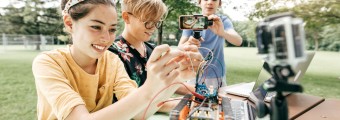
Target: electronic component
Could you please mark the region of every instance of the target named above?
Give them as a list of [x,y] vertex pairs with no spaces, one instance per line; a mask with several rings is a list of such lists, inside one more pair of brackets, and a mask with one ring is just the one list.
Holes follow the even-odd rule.
[[194,96],[190,94],[186,94],[180,102],[170,113],[170,119],[173,120],[184,120],[188,119],[193,120],[232,120],[233,118],[231,117],[233,113],[231,109],[229,98],[224,97],[217,99],[218,103],[212,103],[212,101],[207,101],[210,99],[206,98],[201,102],[196,101],[192,101]]
[[170,113],[170,119],[173,120],[182,120],[186,119],[186,118],[189,113],[191,104],[192,94],[186,94],[180,102]]
[[[196,93],[197,93],[203,96],[209,100],[206,101],[211,101],[211,102],[216,104],[218,102],[217,98],[218,98],[217,94],[218,95],[217,89],[214,89],[213,86],[209,86],[209,88],[206,88],[208,87],[204,84],[196,84]],[[195,100],[202,102],[202,99],[198,99],[198,98]]]

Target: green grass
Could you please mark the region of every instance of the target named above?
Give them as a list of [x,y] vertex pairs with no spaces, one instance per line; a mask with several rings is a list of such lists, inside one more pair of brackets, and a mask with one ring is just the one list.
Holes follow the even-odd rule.
[[0,91],[0,120],[31,120],[36,119],[36,92],[35,88],[34,81],[31,69],[31,65],[33,58],[39,53],[32,51],[24,51],[26,52],[18,51],[7,51],[6,53],[0,52],[0,86],[1,84]]
[[[27,120],[36,119],[36,92],[31,67],[32,60],[40,52],[34,51],[8,51],[0,50],[0,120]],[[340,98],[340,71],[340,54],[335,52],[317,52],[311,64],[302,80],[302,84],[305,89],[304,93],[319,96],[327,98]],[[250,82],[256,80],[258,74],[261,69],[262,61],[256,54],[257,50],[254,48],[227,48],[225,51],[227,66],[227,77],[229,85],[244,82]]]
[[[340,52],[331,52],[317,51],[300,84],[304,87],[304,93],[327,98],[340,98]],[[229,85],[238,83],[243,82],[250,82],[256,80],[260,70],[262,66],[262,59],[256,55],[258,49],[254,48],[226,48],[225,52],[227,67],[227,80]]]

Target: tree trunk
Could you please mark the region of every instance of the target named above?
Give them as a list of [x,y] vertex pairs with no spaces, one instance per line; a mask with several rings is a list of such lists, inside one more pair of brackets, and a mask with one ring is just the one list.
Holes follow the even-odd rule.
[[319,43],[318,36],[317,34],[314,34],[313,37],[315,44],[315,46],[314,50],[317,51],[318,51],[319,47]]
[[41,36],[40,34],[37,38],[38,41],[36,43],[36,50],[40,51],[42,49],[40,48],[41,42]]
[[[36,40],[38,40],[36,44],[37,46],[36,45],[36,50],[40,51],[41,49],[40,44],[41,46],[41,35],[40,28],[40,24],[38,20],[39,15],[38,15],[35,20],[36,24],[37,22],[37,26],[38,32],[37,30],[39,37],[38,35],[38,39]],[[37,6],[34,7],[37,8]]]
[[162,30],[163,26],[163,22],[158,30],[157,43],[157,45],[161,45],[162,43],[162,38],[163,28]]

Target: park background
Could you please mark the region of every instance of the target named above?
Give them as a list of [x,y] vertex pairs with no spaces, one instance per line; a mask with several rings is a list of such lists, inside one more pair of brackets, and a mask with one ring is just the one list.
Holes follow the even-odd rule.
[[[251,82],[257,79],[257,76],[261,69],[262,60],[257,54],[255,34],[255,28],[258,22],[266,16],[281,12],[292,11],[299,17],[303,18],[305,22],[306,40],[306,49],[309,51],[316,51],[315,56],[308,69],[301,83],[304,88],[304,93],[327,98],[340,98],[340,28],[340,1],[338,0],[264,0],[241,0],[237,1],[229,0],[222,0],[223,4],[219,10],[219,14],[223,14],[230,17],[237,32],[239,32],[245,42],[239,47],[235,47],[227,43],[225,49],[228,85],[244,82]],[[32,76],[31,65],[34,57],[43,51],[64,47],[68,42],[68,38],[67,34],[63,32],[63,27],[59,5],[59,1],[55,0],[10,0],[8,1],[0,0],[0,120],[11,120],[36,119],[36,93],[33,75]],[[154,36],[151,41],[155,44],[170,44],[175,48],[181,35],[181,30],[179,30],[177,20],[179,15],[187,15],[199,13],[199,9],[196,5],[195,0],[163,0],[169,8],[168,14],[164,21],[162,26]],[[118,35],[121,32],[124,25],[120,18]],[[116,4],[119,12],[120,5]]]

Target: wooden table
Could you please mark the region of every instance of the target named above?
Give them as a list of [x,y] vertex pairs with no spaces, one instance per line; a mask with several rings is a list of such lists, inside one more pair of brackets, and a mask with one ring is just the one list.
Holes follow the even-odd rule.
[[[289,119],[308,120],[320,119],[324,118],[329,119],[340,120],[340,100],[336,100],[332,99],[328,100],[325,101],[325,99],[321,97],[309,95],[301,93],[295,93],[287,96],[286,97],[288,105],[288,111]],[[246,100],[250,101],[247,98],[228,94],[224,92],[223,91],[219,91],[219,96],[226,96],[232,99]],[[169,118],[168,114],[156,114],[156,115],[150,117],[151,120],[156,119],[165,119]]]
[[[313,108],[323,102],[325,99],[321,97],[309,95],[301,93],[294,93],[287,96],[286,95],[286,99],[288,104],[288,111],[289,119],[295,119]],[[232,99],[244,100],[248,100],[251,103],[248,99],[244,97],[227,94],[225,92],[221,91],[218,91],[222,94],[224,94],[228,97]],[[231,87],[237,87],[237,85],[233,86]],[[227,88],[222,88],[222,90],[225,89]],[[339,109],[339,113],[340,115],[340,111]],[[339,108],[340,110],[340,105]]]
[[289,119],[295,119],[301,115],[305,113],[309,110],[318,105],[324,101],[324,98],[309,95],[300,93],[293,93],[295,94],[291,94],[286,97],[288,105],[288,111]]
[[332,99],[326,99],[325,101],[318,105],[313,108],[305,113],[298,117],[297,118],[296,120],[340,120],[340,100]]

